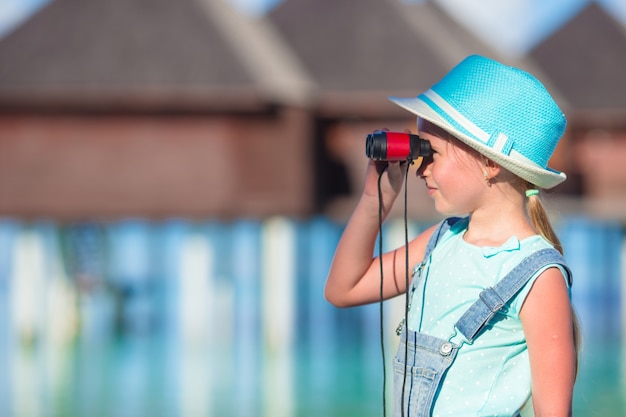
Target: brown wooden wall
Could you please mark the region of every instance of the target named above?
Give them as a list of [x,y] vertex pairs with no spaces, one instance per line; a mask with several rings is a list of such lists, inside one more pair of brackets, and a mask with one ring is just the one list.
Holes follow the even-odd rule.
[[276,214],[307,215],[311,209],[311,133],[309,116],[304,112],[286,109],[279,112],[251,117],[236,116],[106,115],[34,115],[24,114],[0,115],[0,216],[65,218],[156,217],[256,217]]

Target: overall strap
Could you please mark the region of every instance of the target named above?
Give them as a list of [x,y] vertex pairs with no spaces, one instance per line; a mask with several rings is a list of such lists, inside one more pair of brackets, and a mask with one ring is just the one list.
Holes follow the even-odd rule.
[[571,272],[567,266],[564,258],[556,249],[546,248],[533,253],[525,258],[511,271],[493,287],[486,288],[481,292],[479,297],[461,317],[455,325],[458,331],[471,343],[494,315],[506,305],[539,270],[547,266],[557,264],[562,265],[568,273],[567,280],[571,285]]
[[[414,266],[412,272],[414,277],[424,266],[438,242],[441,236],[442,236],[461,218],[453,217],[449,217],[440,222],[433,232],[428,241],[422,261]],[[400,336],[406,322],[406,314],[396,329],[396,334]],[[410,285],[409,293],[411,293],[415,290],[418,279],[413,279]],[[410,309],[410,302],[409,307]]]
[[[447,218],[440,222],[431,235],[427,244],[424,255],[421,262],[415,265],[412,270],[414,276],[418,270],[419,272],[426,264],[432,252],[439,241],[439,240],[460,218],[455,217]],[[413,280],[411,284],[411,290],[414,290],[417,280]]]

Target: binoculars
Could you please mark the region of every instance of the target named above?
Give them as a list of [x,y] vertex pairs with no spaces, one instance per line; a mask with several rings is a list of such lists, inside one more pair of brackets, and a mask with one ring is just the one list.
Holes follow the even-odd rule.
[[371,159],[382,161],[411,161],[420,157],[427,157],[431,155],[431,149],[430,142],[421,138],[417,135],[406,133],[383,131],[377,131],[367,135],[366,142],[366,156]]

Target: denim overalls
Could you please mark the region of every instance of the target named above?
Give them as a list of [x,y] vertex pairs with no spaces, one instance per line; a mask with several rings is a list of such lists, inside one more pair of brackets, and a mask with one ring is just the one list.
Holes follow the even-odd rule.
[[[406,329],[406,325],[402,325],[400,342],[393,366],[394,378],[394,417],[430,417],[434,401],[447,370],[452,365],[459,349],[466,340],[470,344],[494,315],[498,311],[527,283],[540,268],[557,263],[563,265],[571,276],[564,259],[556,249],[542,249],[525,258],[508,274],[493,287],[483,290],[478,298],[454,325],[458,333],[447,340]],[[412,283],[412,287],[416,284],[426,261],[438,240],[458,219],[452,218],[444,221],[434,233],[426,249],[424,261],[415,267]]]

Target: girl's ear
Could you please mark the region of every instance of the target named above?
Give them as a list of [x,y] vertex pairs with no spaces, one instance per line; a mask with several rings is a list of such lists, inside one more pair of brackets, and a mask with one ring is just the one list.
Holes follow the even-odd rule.
[[502,169],[501,169],[500,165],[499,165],[491,160],[486,158],[484,158],[483,170],[483,174],[485,178],[485,180],[489,182],[500,174]]

